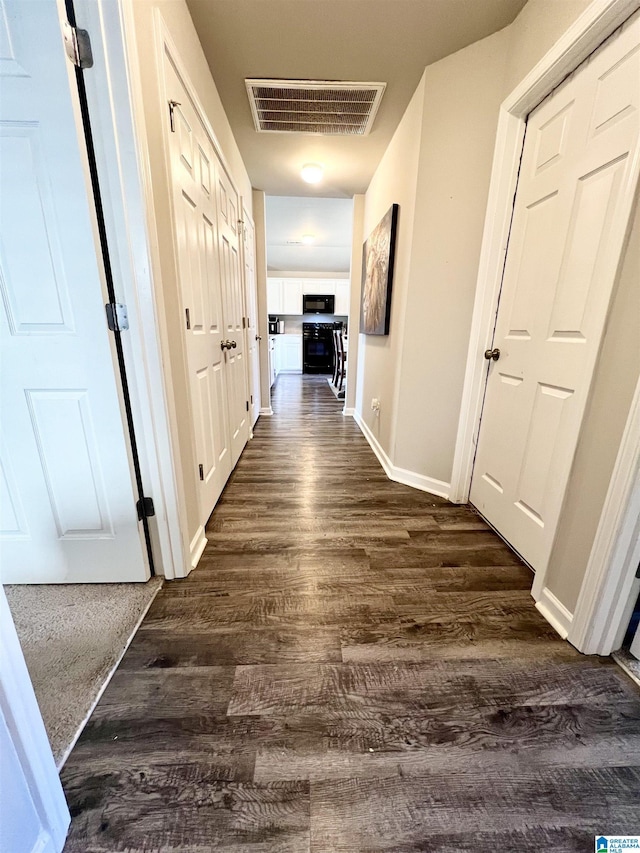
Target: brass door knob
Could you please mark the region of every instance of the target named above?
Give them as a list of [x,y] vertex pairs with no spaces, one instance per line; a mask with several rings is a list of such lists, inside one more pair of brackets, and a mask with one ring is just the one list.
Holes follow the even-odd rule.
[[235,340],[227,341],[229,348],[236,348],[237,346],[237,344]]
[[487,349],[484,354],[484,358],[488,360],[492,360],[497,361],[500,357],[500,349],[495,348],[493,349]]
[[227,340],[222,340],[220,346],[221,346],[221,350],[230,349],[231,347],[231,342]]
[[259,335],[256,335],[255,338],[256,341],[261,341],[262,339],[263,338]]

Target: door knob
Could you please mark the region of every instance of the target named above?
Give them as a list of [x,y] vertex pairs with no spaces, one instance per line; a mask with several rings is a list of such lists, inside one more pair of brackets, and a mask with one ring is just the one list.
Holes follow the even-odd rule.
[[493,359],[496,362],[500,357],[500,349],[495,348],[493,349],[487,349],[484,354],[485,359],[489,360]]
[[256,335],[255,338],[256,341],[261,341],[262,339],[263,338],[259,335]]
[[221,346],[221,350],[230,349],[231,347],[231,343],[230,341],[222,340],[220,346]]
[[234,340],[230,340],[232,341],[228,341],[227,343],[230,348],[236,348],[237,346],[237,342]]

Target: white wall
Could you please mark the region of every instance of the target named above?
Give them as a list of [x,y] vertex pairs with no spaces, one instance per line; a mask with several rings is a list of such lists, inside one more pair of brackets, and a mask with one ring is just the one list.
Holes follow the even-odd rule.
[[[389,456],[392,447],[397,405],[397,382],[401,353],[404,322],[404,308],[408,289],[412,247],[417,174],[420,151],[424,89],[424,77],[415,92],[365,195],[362,240],[366,239],[393,203],[399,204],[399,211],[389,336],[360,336],[356,410]],[[380,414],[377,418],[370,408],[371,397],[377,397],[381,402]]]
[[512,91],[590,4],[591,0],[529,0],[508,30],[510,31],[510,43],[507,73],[505,79],[505,95]]
[[510,36],[505,29],[426,68],[422,128],[422,140],[418,173],[410,279],[405,323],[394,461],[397,466],[446,483],[450,482],[472,312],[490,174]]
[[183,534],[186,553],[199,525],[198,495],[196,485],[196,468],[193,446],[185,355],[182,339],[182,317],[170,212],[170,191],[163,149],[163,122],[168,121],[167,106],[161,96],[159,85],[162,76],[155,39],[156,13],[162,15],[198,98],[212,127],[238,190],[251,214],[252,194],[250,182],[184,0],[134,0],[131,4],[135,29],[134,34],[129,34],[138,56],[136,72],[140,77],[144,108],[143,122],[147,140],[150,172],[153,189],[153,218],[151,240],[156,243],[158,267],[153,270],[154,282],[165,360],[165,369],[171,385],[175,417],[173,441],[178,451],[182,478],[185,524]]
[[[366,194],[364,233],[354,253],[393,201],[401,204],[389,338],[362,336],[355,407],[394,465],[442,486],[444,492],[450,482],[473,303],[499,107],[501,102],[589,4],[587,0],[530,0],[512,25],[428,67]],[[382,400],[379,420],[369,408],[373,396]]]

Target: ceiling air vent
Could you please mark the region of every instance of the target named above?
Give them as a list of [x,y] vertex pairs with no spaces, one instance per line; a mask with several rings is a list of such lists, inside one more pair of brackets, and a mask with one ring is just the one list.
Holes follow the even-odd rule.
[[326,135],[367,135],[372,127],[386,84],[382,83],[362,83],[335,81],[303,81],[264,79],[245,79],[255,127],[258,132],[319,134]]

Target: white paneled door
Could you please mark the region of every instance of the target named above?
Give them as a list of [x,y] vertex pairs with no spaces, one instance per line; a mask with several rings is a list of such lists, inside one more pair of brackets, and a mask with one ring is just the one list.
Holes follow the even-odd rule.
[[218,253],[223,305],[224,325],[227,344],[224,355],[227,378],[227,408],[232,459],[232,468],[236,464],[248,439],[250,421],[248,382],[245,357],[245,325],[243,284],[241,272],[240,247],[240,210],[238,194],[221,164],[217,165]]
[[240,252],[239,198],[216,153],[187,90],[169,56],[164,54],[165,87],[171,106],[167,121],[179,279],[189,381],[196,473],[199,482],[200,524],[206,523],[248,438],[249,424],[247,381],[245,366],[245,331]]
[[640,20],[637,16],[613,36],[529,116],[493,348],[500,349],[499,360],[491,360],[470,500],[535,570],[546,568],[572,463],[613,288],[637,177],[640,117]]
[[201,524],[205,523],[226,482],[232,468],[228,423],[226,415],[227,382],[223,344],[225,336],[218,258],[218,237],[216,219],[216,161],[209,142],[186,92],[171,63],[166,64],[166,85],[180,101],[173,106],[171,119],[173,130],[169,135],[174,207],[174,224],[176,235],[189,379],[192,427],[194,434],[197,472],[200,484]]
[[1,379],[0,554],[3,583],[36,583],[145,581],[149,572],[139,524],[107,321],[87,186],[85,164],[79,141],[71,83],[71,68],[63,47],[56,2],[0,2],[0,287]]
[[255,226],[247,211],[243,208],[243,252],[245,295],[247,316],[247,350],[250,402],[250,423],[252,427],[258,419],[261,402],[260,377],[260,366],[258,338],[257,296],[255,262]]

